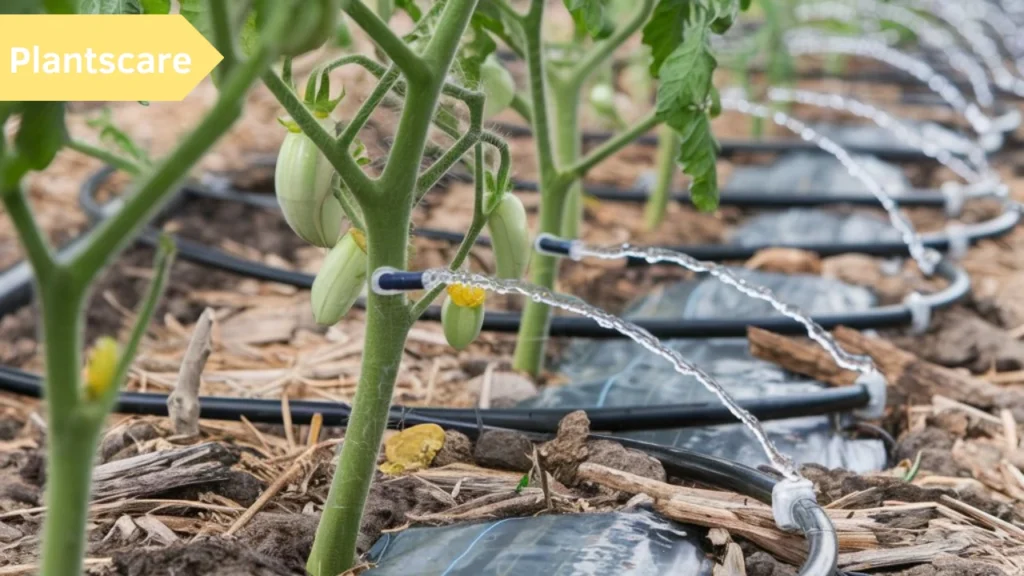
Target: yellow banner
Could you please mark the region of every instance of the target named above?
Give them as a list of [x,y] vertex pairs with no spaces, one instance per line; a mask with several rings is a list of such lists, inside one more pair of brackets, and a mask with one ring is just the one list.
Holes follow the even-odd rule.
[[181,101],[223,58],[186,19],[179,15],[0,15],[0,100],[31,101]]

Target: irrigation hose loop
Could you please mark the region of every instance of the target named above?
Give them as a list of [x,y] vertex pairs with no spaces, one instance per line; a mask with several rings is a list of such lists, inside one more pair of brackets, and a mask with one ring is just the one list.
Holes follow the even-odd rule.
[[796,518],[794,512],[795,505],[801,501],[808,500],[816,503],[816,497],[811,480],[801,477],[783,479],[776,483],[773,489],[771,502],[773,517],[778,528],[785,531],[795,531],[801,528]]
[[839,545],[836,531],[827,513],[813,500],[804,499],[793,503],[792,514],[799,528],[803,532],[808,543],[808,556],[797,575],[801,576],[833,576],[836,571]]
[[959,222],[954,221],[947,224],[945,229],[949,242],[947,253],[950,258],[957,261],[962,260],[966,255],[970,247],[970,241],[967,235],[965,226]]
[[877,369],[872,371],[859,374],[854,384],[862,387],[868,392],[869,400],[868,404],[861,408],[854,410],[854,415],[865,420],[878,420],[884,417],[887,403],[887,389],[888,385],[884,376]]
[[929,329],[931,318],[931,309],[925,301],[924,297],[921,293],[914,291],[907,295],[903,301],[903,305],[909,310],[911,317],[911,332],[916,335],[925,333]]
[[941,193],[945,199],[945,212],[948,218],[955,218],[960,216],[965,202],[965,191],[963,186],[957,182],[947,181],[942,184],[940,188]]

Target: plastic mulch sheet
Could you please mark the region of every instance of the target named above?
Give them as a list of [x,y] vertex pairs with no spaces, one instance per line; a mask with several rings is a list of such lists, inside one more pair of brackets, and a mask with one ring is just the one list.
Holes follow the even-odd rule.
[[376,566],[365,573],[369,576],[463,575],[482,576],[582,576],[670,574],[676,576],[711,576],[712,570],[701,543],[703,531],[679,524],[645,510],[632,512],[558,515],[505,519],[494,522],[437,527],[414,528],[391,534],[384,534],[369,552],[369,558]]
[[[574,342],[557,368],[572,380],[568,385],[549,388],[521,405],[532,407],[604,407],[651,406],[681,403],[718,403],[716,396],[691,377],[677,374],[668,363],[628,340],[603,340]],[[666,340],[673,348],[715,378],[736,398],[776,397],[814,392],[825,385],[790,373],[749,355],[745,338]],[[830,417],[822,416],[767,422],[763,425],[780,448],[801,463],[814,463],[864,472],[884,468],[885,454],[880,440],[852,440],[833,430]],[[748,297],[714,279],[703,278],[664,287],[644,297],[633,305],[625,316],[687,319],[756,317],[776,314],[768,304]],[[795,303],[811,314],[854,312],[872,307],[876,301],[870,291],[820,277],[783,275],[737,270],[751,281],[766,285],[785,302]],[[768,463],[754,437],[742,425],[733,425],[637,432],[624,435],[664,445],[681,447],[754,466]]]

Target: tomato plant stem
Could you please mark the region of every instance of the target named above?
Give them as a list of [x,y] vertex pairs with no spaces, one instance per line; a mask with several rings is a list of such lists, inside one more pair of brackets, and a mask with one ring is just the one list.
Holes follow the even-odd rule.
[[680,145],[680,139],[677,133],[666,125],[662,125],[658,132],[658,148],[656,162],[656,181],[645,208],[645,226],[647,230],[654,230],[660,225],[664,218],[667,205],[671,196],[674,177],[676,170],[676,159]]
[[[579,128],[579,104],[582,85],[574,81],[552,81],[552,104],[557,121],[553,127],[558,166],[571,166],[579,160],[582,138]],[[578,236],[583,213],[582,194],[582,187],[578,178],[574,180],[565,197],[563,206],[560,233],[564,238],[574,238]]]
[[[386,28],[381,28],[379,19],[357,0],[345,5],[350,15],[388,53],[405,76],[404,91],[406,95],[393,148],[379,179],[371,183],[359,167],[357,175],[342,169],[351,159],[347,147],[339,147],[336,141],[312,136],[320,128],[307,121],[308,112],[276,75],[268,75],[268,86],[304,130],[326,154],[362,208],[367,233],[368,273],[385,266],[400,269],[407,268],[408,233],[422,158],[435,110],[460,41],[478,0],[447,0],[431,39],[421,55],[415,54]],[[370,291],[367,298],[365,345],[359,381],[338,464],[307,563],[307,571],[316,576],[336,576],[354,565],[362,514],[375,469],[405,342],[415,315],[404,295],[383,296]],[[470,103],[474,120],[470,135],[461,140],[456,150],[463,153],[479,141],[482,101]],[[377,100],[387,93],[389,86],[374,92]],[[483,167],[479,143],[477,165]],[[428,178],[436,176],[428,170]]]

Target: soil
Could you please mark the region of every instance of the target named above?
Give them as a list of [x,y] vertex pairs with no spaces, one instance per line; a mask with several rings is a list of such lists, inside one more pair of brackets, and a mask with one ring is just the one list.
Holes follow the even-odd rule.
[[[218,444],[229,457],[209,462],[219,478],[110,502],[91,518],[89,552],[91,574],[302,575],[333,470],[334,445],[320,446],[342,435],[339,430],[204,422],[200,438],[176,438],[161,419],[114,417],[100,449],[99,463],[182,449],[204,441]],[[308,310],[308,293],[290,287],[253,281],[179,260],[129,381],[131,390],[168,392],[173,383],[192,324],[207,306],[216,309],[215,351],[204,375],[202,394],[346,401],[352,397],[361,349],[363,318],[358,310],[331,329],[315,325]],[[902,433],[893,452],[895,468],[870,476],[806,466],[822,504],[841,502],[852,513],[911,503],[934,503],[936,507],[878,514],[880,548],[898,548],[912,532],[924,542],[946,524],[937,507],[948,497],[1004,522],[1005,546],[986,556],[982,549],[965,558],[939,553],[921,565],[885,567],[878,573],[920,576],[1005,574],[993,556],[1010,557],[1001,566],[1020,564],[1023,482],[1012,474],[1024,461],[1017,444],[1006,450],[999,419],[1016,432],[1016,411],[978,415],[965,408],[899,405],[889,431]],[[379,474],[370,492],[358,546],[362,553],[385,531],[451,522],[440,513],[486,511],[480,518],[619,509],[631,494],[578,481],[581,463],[597,464],[657,482],[667,479],[660,462],[610,441],[585,441],[589,421],[568,417],[557,439],[540,446],[518,433],[488,432],[477,442],[452,430],[427,472],[394,478]],[[1018,230],[1005,237],[980,243],[964,259],[974,283],[971,299],[937,315],[926,335],[889,331],[882,334],[922,358],[1017,390],[1024,381],[1024,312],[1018,294],[1024,279],[1024,235]],[[42,497],[45,481],[45,425],[36,401],[0,394],[0,567],[35,563]],[[486,370],[508,370],[513,336],[487,334],[462,354],[449,350],[437,326],[422,325],[411,336],[394,400],[411,405],[478,406]],[[192,199],[161,223],[162,230],[275,266],[315,273],[324,251],[304,245],[275,212],[225,202]],[[665,225],[655,232],[643,231],[642,206],[588,202],[583,235],[591,241],[672,244],[717,243],[754,212],[730,208],[706,215],[673,203]],[[277,107],[263,90],[252,94],[245,118],[196,172],[197,179],[214,174],[255,192],[268,188],[267,161],[283,135],[276,125]],[[105,272],[88,306],[86,339],[125,332],[148,281],[153,251],[131,246]],[[558,288],[613,311],[662,285],[688,276],[679,270],[565,262]],[[78,184],[99,165],[62,152],[53,170],[31,182],[29,196],[51,241],[60,246],[86,228],[87,220],[75,207]],[[820,259],[797,254],[793,260],[758,261],[757,267],[817,272],[875,289],[883,303],[899,302],[910,290],[935,288],[908,263],[896,275],[886,274],[877,258],[847,257]],[[114,115],[157,153],[164,151],[210,100],[213,92],[205,86],[181,106],[158,105],[164,116],[156,123],[152,112],[118,106]],[[36,310],[29,306],[0,319],[0,363],[32,370],[40,368]],[[452,181],[428,195],[415,214],[416,226],[461,230],[470,222],[472,189]],[[590,182],[630,187],[653,160],[651,148],[629,147],[590,175]],[[749,576],[790,576],[796,569],[738,535]],[[455,251],[449,243],[415,238],[412,267],[443,266]],[[293,477],[235,535],[225,535],[243,512],[290,470]],[[535,179],[530,139],[511,140],[516,177]],[[21,257],[7,220],[0,220],[0,270]],[[726,113],[714,122],[721,138],[748,137],[748,120]],[[906,174],[917,187],[934,186],[949,174],[923,166],[906,166]],[[941,212],[917,209],[906,212],[920,230],[938,230],[947,220]],[[373,152],[387,150],[388,118],[378,119],[363,136]],[[365,78],[345,71],[351,98],[343,104],[350,112],[366,89]],[[1018,199],[1024,198],[1016,160],[998,166]],[[993,216],[992,203],[969,203],[961,221],[976,222]],[[551,504],[543,503],[537,466],[552,474]],[[768,160],[754,156],[719,162],[723,183],[735,165]],[[484,272],[494,269],[489,250],[473,249],[474,266]],[[840,120],[833,114],[798,107],[797,115],[816,120]],[[517,310],[522,303],[512,298],[494,298],[488,308]],[[100,194],[102,200],[126,190],[126,181],[116,178]],[[523,194],[530,220],[536,220],[537,195]],[[71,131],[82,131],[84,112],[72,114]],[[521,496],[514,489],[525,472],[532,478]],[[560,376],[548,373],[537,385],[558,385]],[[921,108],[901,107],[895,110],[923,118]],[[969,528],[997,533],[988,523],[969,524]]]

